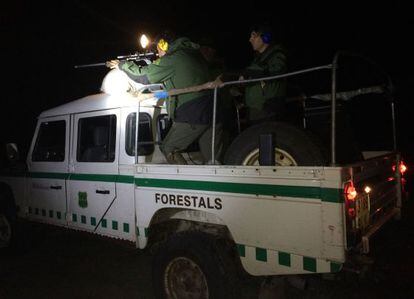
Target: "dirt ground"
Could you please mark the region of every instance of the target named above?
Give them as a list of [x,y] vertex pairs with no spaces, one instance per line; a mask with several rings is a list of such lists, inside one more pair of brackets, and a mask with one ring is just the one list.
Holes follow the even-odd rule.
[[[153,298],[151,279],[151,257],[145,252],[136,250],[133,245],[115,240],[110,240],[94,235],[27,222],[20,222],[18,228],[23,236],[18,250],[0,253],[0,299],[45,298]],[[372,243],[372,251],[370,256],[375,262],[370,271],[361,277],[346,271],[337,276],[323,276],[319,275],[307,276],[307,284],[304,290],[294,288],[288,284],[285,289],[286,298],[414,298],[414,208],[413,199],[406,202],[402,220],[389,223],[380,234],[376,236]],[[262,277],[244,280],[242,290],[243,298],[259,298]]]

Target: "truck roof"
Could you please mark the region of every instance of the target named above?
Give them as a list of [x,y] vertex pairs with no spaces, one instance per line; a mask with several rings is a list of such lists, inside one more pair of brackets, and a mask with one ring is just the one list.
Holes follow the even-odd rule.
[[[56,107],[45,111],[40,114],[38,118],[44,118],[62,115],[96,111],[124,107],[138,106],[137,98],[128,93],[125,93],[114,95],[103,93],[98,94],[90,95],[79,99]],[[149,99],[151,103],[149,102],[150,106],[154,105],[153,100]],[[148,106],[144,104],[148,101],[147,100],[140,106]]]

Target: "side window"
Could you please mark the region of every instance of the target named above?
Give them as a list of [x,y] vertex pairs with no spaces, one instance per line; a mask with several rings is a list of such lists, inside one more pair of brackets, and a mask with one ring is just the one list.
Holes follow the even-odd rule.
[[[154,149],[153,136],[152,131],[151,120],[151,116],[147,113],[139,113],[139,126],[138,133],[139,137],[138,144],[138,155],[148,155],[153,153]],[[135,156],[135,145],[136,123],[136,113],[130,113],[127,118],[126,123],[126,134],[125,147],[126,153],[130,156]]]
[[41,123],[38,133],[37,139],[34,148],[32,155],[32,161],[38,162],[42,161],[47,162],[62,162],[65,158],[65,154],[66,124],[64,120],[55,121],[45,122]]
[[103,116],[91,117],[79,119],[78,128],[78,135],[77,158],[77,162],[113,162],[115,159],[116,126],[116,115],[105,115]]

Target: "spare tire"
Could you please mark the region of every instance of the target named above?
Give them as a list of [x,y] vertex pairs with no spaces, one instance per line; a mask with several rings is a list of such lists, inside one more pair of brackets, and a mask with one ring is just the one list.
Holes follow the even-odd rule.
[[274,134],[275,138],[275,157],[276,165],[281,166],[317,166],[326,165],[326,161],[324,151],[317,139],[308,132],[288,124],[280,122],[266,122],[250,127],[237,136],[228,149],[224,159],[225,164],[230,165],[259,165],[259,139],[261,134]]

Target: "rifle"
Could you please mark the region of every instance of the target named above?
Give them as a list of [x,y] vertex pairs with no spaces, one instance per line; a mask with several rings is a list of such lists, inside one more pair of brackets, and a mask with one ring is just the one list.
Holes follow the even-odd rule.
[[[124,61],[142,61],[146,62],[148,60],[152,61],[155,57],[159,56],[155,53],[151,52],[144,53],[140,53],[136,52],[138,53],[127,55],[121,55],[116,57],[117,60]],[[101,63],[96,63],[79,65],[75,65],[74,67],[75,69],[84,68],[94,67],[103,66],[107,66],[107,62],[99,62]]]

